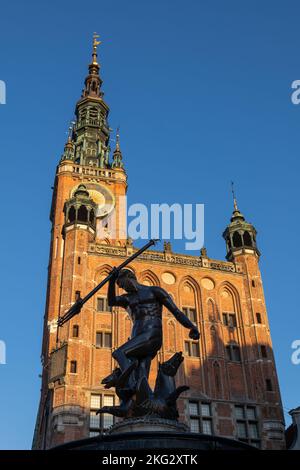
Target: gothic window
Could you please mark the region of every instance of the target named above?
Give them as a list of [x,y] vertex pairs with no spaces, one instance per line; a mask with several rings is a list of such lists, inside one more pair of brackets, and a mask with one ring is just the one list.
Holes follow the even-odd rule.
[[76,374],[77,372],[77,361],[73,360],[70,363],[70,373]]
[[256,412],[256,408],[252,406],[236,405],[235,408],[236,430],[238,440],[245,442],[257,447],[260,447],[260,439],[258,427],[258,422]]
[[230,327],[235,327],[237,326],[236,317],[235,313],[223,313],[223,324]]
[[77,290],[75,292],[75,301],[78,301],[80,299],[81,295],[81,291]]
[[82,222],[87,222],[88,218],[88,212],[86,207],[82,205],[81,205],[78,211],[78,220]]
[[185,352],[187,356],[192,357],[198,357],[200,356],[199,343],[200,342],[186,340],[184,343],[185,345]]
[[97,311],[102,312],[111,312],[113,308],[108,305],[108,301],[106,297],[98,297],[97,300],[97,308],[96,306]]
[[196,309],[192,307],[182,307],[182,312],[189,318],[191,322],[196,323],[197,321]]
[[190,428],[193,433],[213,434],[213,421],[212,416],[211,407],[210,403],[206,403],[197,401],[189,401],[189,414]]
[[260,313],[258,311],[256,314],[257,323],[260,324],[262,323],[262,318]]
[[72,332],[72,337],[74,338],[78,338],[79,336],[79,326],[77,325],[73,325]]
[[244,245],[248,246],[252,246],[252,240],[250,235],[248,231],[245,231],[243,235],[243,237]]
[[242,242],[242,238],[239,232],[234,232],[233,237],[233,243],[234,247],[241,247],[243,243]]
[[269,391],[273,391],[273,387],[271,379],[266,379],[266,390]]
[[74,207],[75,206],[71,206],[70,210],[69,208],[68,217],[68,222],[71,223],[75,221],[76,217],[76,211]]
[[112,395],[96,394],[92,394],[90,400],[90,412],[89,429],[89,433],[90,437],[94,436],[99,435],[99,433],[104,431],[114,424],[115,420],[115,417],[107,413],[100,414],[96,414],[97,410],[103,406],[113,406],[115,403],[115,397]]
[[267,349],[265,345],[261,345],[260,348],[261,352],[261,356],[262,358],[266,358],[268,357],[267,353]]
[[112,346],[112,336],[111,332],[105,332],[99,331],[97,332],[96,333],[96,347],[99,348],[111,348]]
[[241,358],[240,349],[238,345],[233,343],[230,343],[230,344],[226,346],[226,351],[227,359],[230,361],[236,362],[240,362],[241,360]]

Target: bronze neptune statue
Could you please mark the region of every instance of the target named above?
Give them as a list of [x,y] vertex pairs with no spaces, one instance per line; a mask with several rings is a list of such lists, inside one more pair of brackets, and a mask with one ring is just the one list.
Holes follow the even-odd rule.
[[[170,311],[181,325],[190,330],[189,337],[195,340],[199,339],[199,332],[196,326],[177,307],[168,293],[160,287],[143,285],[138,282],[134,273],[127,269],[120,269],[114,268],[109,282],[108,295],[108,305],[126,308],[133,323],[131,338],[124,344],[114,351],[112,355],[119,365],[111,374],[102,381],[106,388],[115,387],[116,392],[120,399],[120,405],[101,408],[98,412],[110,413],[116,416],[127,417],[141,416],[150,414],[165,418],[177,418],[176,398],[189,387],[183,386],[176,389],[174,377],[180,364],[183,360],[182,353],[176,353],[172,358],[160,365],[154,391],[149,387],[148,380],[151,362],[155,357],[162,344],[162,313],[163,305]],[[127,293],[116,297],[115,289],[115,283]]]

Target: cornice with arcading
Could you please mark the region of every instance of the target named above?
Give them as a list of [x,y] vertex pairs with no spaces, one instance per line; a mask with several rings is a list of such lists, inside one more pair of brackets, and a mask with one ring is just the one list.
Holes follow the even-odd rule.
[[[215,270],[230,273],[243,274],[243,269],[241,263],[235,263],[218,260],[213,260],[205,257],[179,254],[166,251],[160,252],[152,250],[145,252],[136,259],[136,261],[150,261],[164,264],[170,266],[179,266],[177,265]],[[104,256],[120,257],[124,258],[130,256],[138,250],[130,246],[123,247],[106,245],[99,243],[90,243],[88,250],[89,254]]]
[[101,168],[90,166],[85,166],[76,164],[71,161],[62,161],[57,168],[57,174],[59,175],[63,173],[71,173],[73,177],[81,178],[85,178],[97,180],[110,181],[116,181],[121,182],[127,184],[127,180],[126,171],[122,170],[107,168]]

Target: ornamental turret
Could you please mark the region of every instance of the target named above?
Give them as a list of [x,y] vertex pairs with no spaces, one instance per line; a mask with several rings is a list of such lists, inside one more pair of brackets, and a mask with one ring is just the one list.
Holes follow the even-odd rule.
[[63,230],[64,233],[74,227],[85,228],[90,228],[94,232],[96,229],[96,204],[91,198],[84,184],[80,184],[75,191],[73,195],[70,199],[66,201],[64,206],[65,222]]
[[244,254],[255,254],[259,259],[260,253],[257,247],[256,238],[257,233],[255,227],[250,223],[246,221],[244,216],[238,208],[237,202],[235,194],[233,200],[234,204],[234,208],[231,219],[230,223],[227,227],[223,233],[223,237],[226,242],[226,257],[228,261],[233,261],[235,257]]

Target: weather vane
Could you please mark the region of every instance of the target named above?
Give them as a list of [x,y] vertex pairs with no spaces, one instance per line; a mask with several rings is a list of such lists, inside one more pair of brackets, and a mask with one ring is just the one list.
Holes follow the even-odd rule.
[[100,37],[99,36],[96,32],[94,32],[93,37],[93,46],[95,53],[97,50],[98,45],[99,45],[103,42],[99,40],[96,40]]

